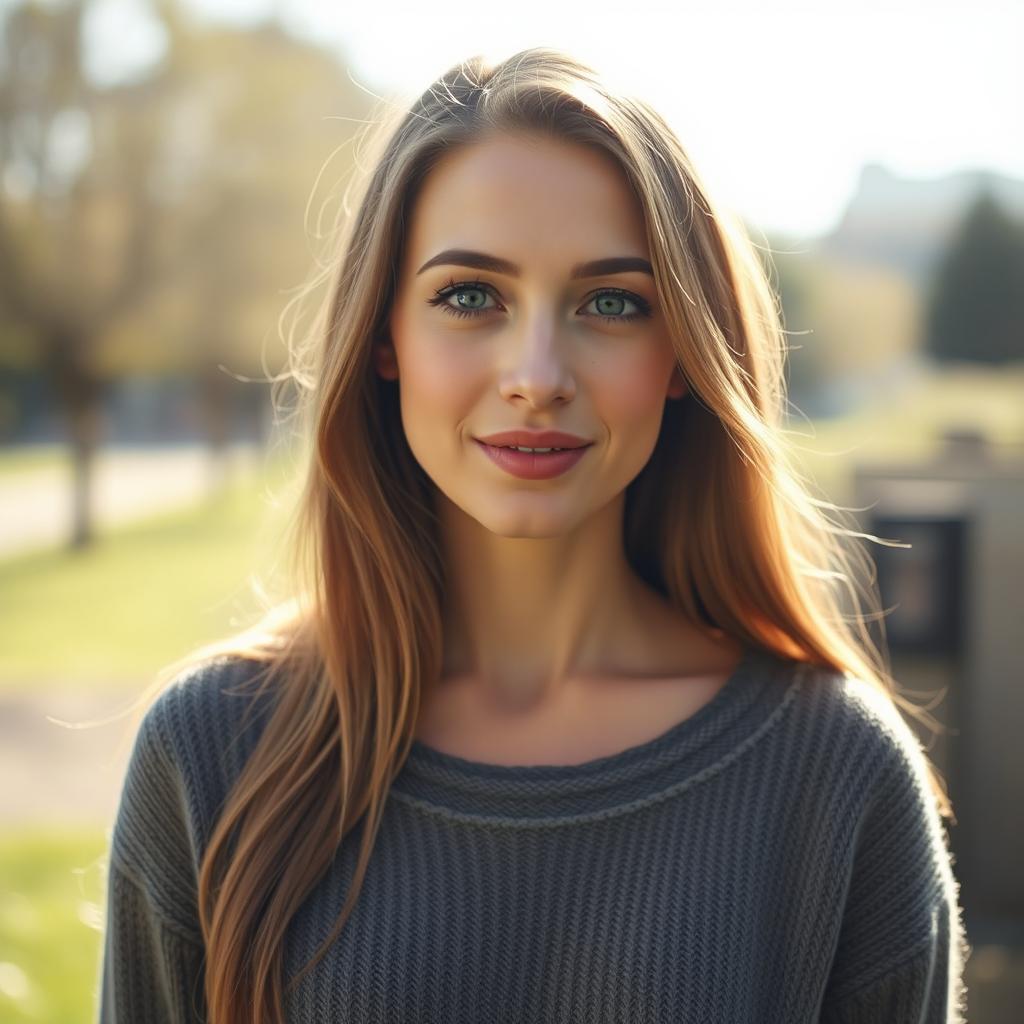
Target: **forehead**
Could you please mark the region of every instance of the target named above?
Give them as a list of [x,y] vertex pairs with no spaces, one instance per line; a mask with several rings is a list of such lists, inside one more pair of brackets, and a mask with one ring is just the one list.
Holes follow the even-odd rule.
[[411,210],[404,263],[417,267],[441,249],[471,247],[521,263],[527,276],[532,272],[564,272],[579,260],[621,255],[649,255],[642,209],[617,161],[609,154],[582,144],[532,135],[506,134],[462,146],[439,161],[426,177]]

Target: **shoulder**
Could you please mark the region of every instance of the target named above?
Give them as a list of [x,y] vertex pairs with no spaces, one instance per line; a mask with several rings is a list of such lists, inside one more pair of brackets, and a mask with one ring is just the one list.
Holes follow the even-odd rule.
[[794,701],[790,726],[802,755],[804,772],[818,783],[814,791],[828,803],[815,809],[845,823],[851,855],[857,859],[865,876],[872,877],[884,867],[891,877],[936,892],[952,886],[952,863],[949,844],[932,784],[926,752],[915,732],[891,697],[872,682],[836,670],[805,666]]
[[237,655],[221,655],[183,670],[171,679],[148,709],[140,725],[140,741],[148,740],[160,748],[180,776],[183,789],[192,809],[204,825],[211,817],[237,779],[256,745],[267,719],[273,691],[258,688],[268,663]]
[[885,788],[894,785],[926,785],[927,772],[925,755],[920,741],[892,697],[874,683],[831,667],[792,663],[786,681],[793,689],[792,728],[804,734],[809,742],[821,745],[834,760],[852,769],[858,766],[863,770],[862,782]]
[[161,748],[174,760],[187,756],[192,748],[217,748],[239,728],[247,715],[259,712],[266,704],[265,696],[257,697],[254,687],[266,663],[238,655],[222,655],[184,668],[166,683],[144,713],[139,725],[138,740]]
[[205,848],[217,811],[255,743],[265,716],[259,713],[265,701],[248,693],[262,666],[259,662],[235,656],[224,656],[185,668],[166,682],[140,718],[125,771],[111,842],[111,856],[128,874],[152,877],[173,870],[166,858],[173,857],[178,866],[186,859],[197,859]]
[[865,845],[883,841],[885,834],[894,842],[899,841],[923,863],[930,860],[936,878],[947,872],[941,814],[925,750],[914,729],[891,696],[871,681],[828,667],[788,661],[778,677],[780,715],[767,756],[781,775],[794,805],[814,820],[840,831],[844,844]]
[[904,714],[888,694],[869,681],[831,671],[819,670],[809,676],[799,704],[833,725],[823,728],[841,806],[852,809],[843,878],[844,903],[842,921],[829,986],[829,1000],[847,998],[852,992],[867,992],[873,999],[883,999],[871,986],[881,986],[886,978],[906,991],[919,975],[934,976],[935,992],[944,991],[950,1007],[959,997],[959,981],[968,951],[951,846],[931,782],[926,751]]

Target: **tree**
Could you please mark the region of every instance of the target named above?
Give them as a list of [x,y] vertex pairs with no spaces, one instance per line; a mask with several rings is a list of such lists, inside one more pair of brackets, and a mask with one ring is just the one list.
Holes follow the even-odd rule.
[[[149,118],[163,86],[159,78],[108,92],[96,88],[87,76],[83,61],[82,29],[88,5],[79,1],[57,6],[28,2],[8,9],[0,37],[0,175],[6,186],[0,193],[0,309],[6,321],[32,336],[34,360],[45,374],[66,417],[73,454],[73,547],[89,542],[91,462],[101,433],[100,412],[106,381],[95,365],[94,351],[107,326],[138,302],[147,282],[155,277],[157,230],[162,201],[150,187],[150,173],[163,157],[156,118]],[[115,150],[119,158],[105,158],[104,147]]]
[[[187,330],[175,340],[198,374],[208,436],[214,451],[227,440],[228,397],[240,392],[230,373],[253,379],[284,368],[284,357],[265,360],[263,340],[276,333],[288,291],[306,277],[313,254],[303,221],[312,186],[328,154],[353,137],[353,124],[367,117],[369,103],[350,81],[335,54],[289,35],[281,26],[272,21],[248,30],[211,26],[183,37],[175,53],[176,74],[187,86],[189,103],[181,149],[192,153],[190,166],[179,188],[181,199],[174,228],[177,250],[185,255],[164,278],[163,286],[189,298],[191,313]],[[340,174],[352,168],[347,156],[335,166]]]
[[934,358],[944,361],[956,360],[994,364],[1024,359],[1024,225],[1011,219],[988,191],[983,191],[969,208],[957,233],[939,264],[929,291],[927,314],[926,349]]
[[99,87],[87,75],[83,28],[90,4],[76,0],[57,6],[27,0],[0,16],[0,365],[26,365],[26,338],[31,361],[46,374],[67,422],[74,458],[73,546],[90,540],[90,466],[100,437],[103,396],[107,383],[132,373],[183,370],[195,375],[208,410],[207,427],[214,449],[225,443],[224,392],[233,382],[219,367],[255,377],[262,371],[261,349],[285,303],[284,293],[304,277],[311,257],[302,222],[308,194],[323,160],[352,126],[324,128],[327,115],[364,115],[368,105],[332,53],[293,38],[273,22],[250,30],[189,24],[172,0],[159,0],[151,10],[168,39],[164,56],[135,80]]

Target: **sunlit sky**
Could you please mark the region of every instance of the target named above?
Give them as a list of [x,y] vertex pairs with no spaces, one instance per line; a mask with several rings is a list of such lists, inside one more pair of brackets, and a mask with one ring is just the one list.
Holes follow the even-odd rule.
[[[376,95],[399,98],[419,91],[448,66],[477,52],[500,57],[537,44],[563,48],[591,63],[619,85],[654,104],[676,130],[713,194],[762,229],[809,237],[832,228],[840,216],[865,163],[879,163],[901,177],[932,178],[967,169],[989,169],[1024,179],[1024,62],[1019,58],[1024,31],[1024,0],[864,0],[860,2],[770,3],[746,0],[705,2],[515,0],[505,4],[416,3],[376,0],[367,3],[312,0],[185,0],[187,6],[203,17],[245,24],[272,13],[297,33],[327,43],[346,59],[354,82]],[[122,31],[128,0],[101,0],[100,35],[126,37]],[[134,53],[144,51],[144,38],[134,33]]]

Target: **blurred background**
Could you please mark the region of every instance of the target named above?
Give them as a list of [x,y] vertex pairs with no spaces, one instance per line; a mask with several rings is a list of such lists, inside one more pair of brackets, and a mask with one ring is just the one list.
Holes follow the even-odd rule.
[[1018,1022],[1024,1001],[1024,752],[1020,581],[1024,573],[1024,79],[1024,6],[1013,2],[784,4],[518,3],[503,11],[417,7],[379,0],[370,7],[250,0],[0,0],[0,1018],[0,1022],[85,1022],[93,1020],[104,901],[102,861],[126,760],[124,710],[161,667],[252,616],[251,575],[273,573],[274,542],[294,487],[294,424],[274,413],[268,379],[284,370],[289,303],[329,249],[329,230],[356,162],[355,135],[380,99],[403,103],[453,63],[476,52],[501,57],[533,44],[566,47],[657,107],[677,131],[713,196],[742,215],[778,288],[790,341],[788,428],[818,493],[854,510],[861,529],[905,546],[868,545],[877,564],[895,676],[943,726],[939,735],[918,731],[946,779],[958,818],[949,830],[973,954],[967,967],[971,1022]]

